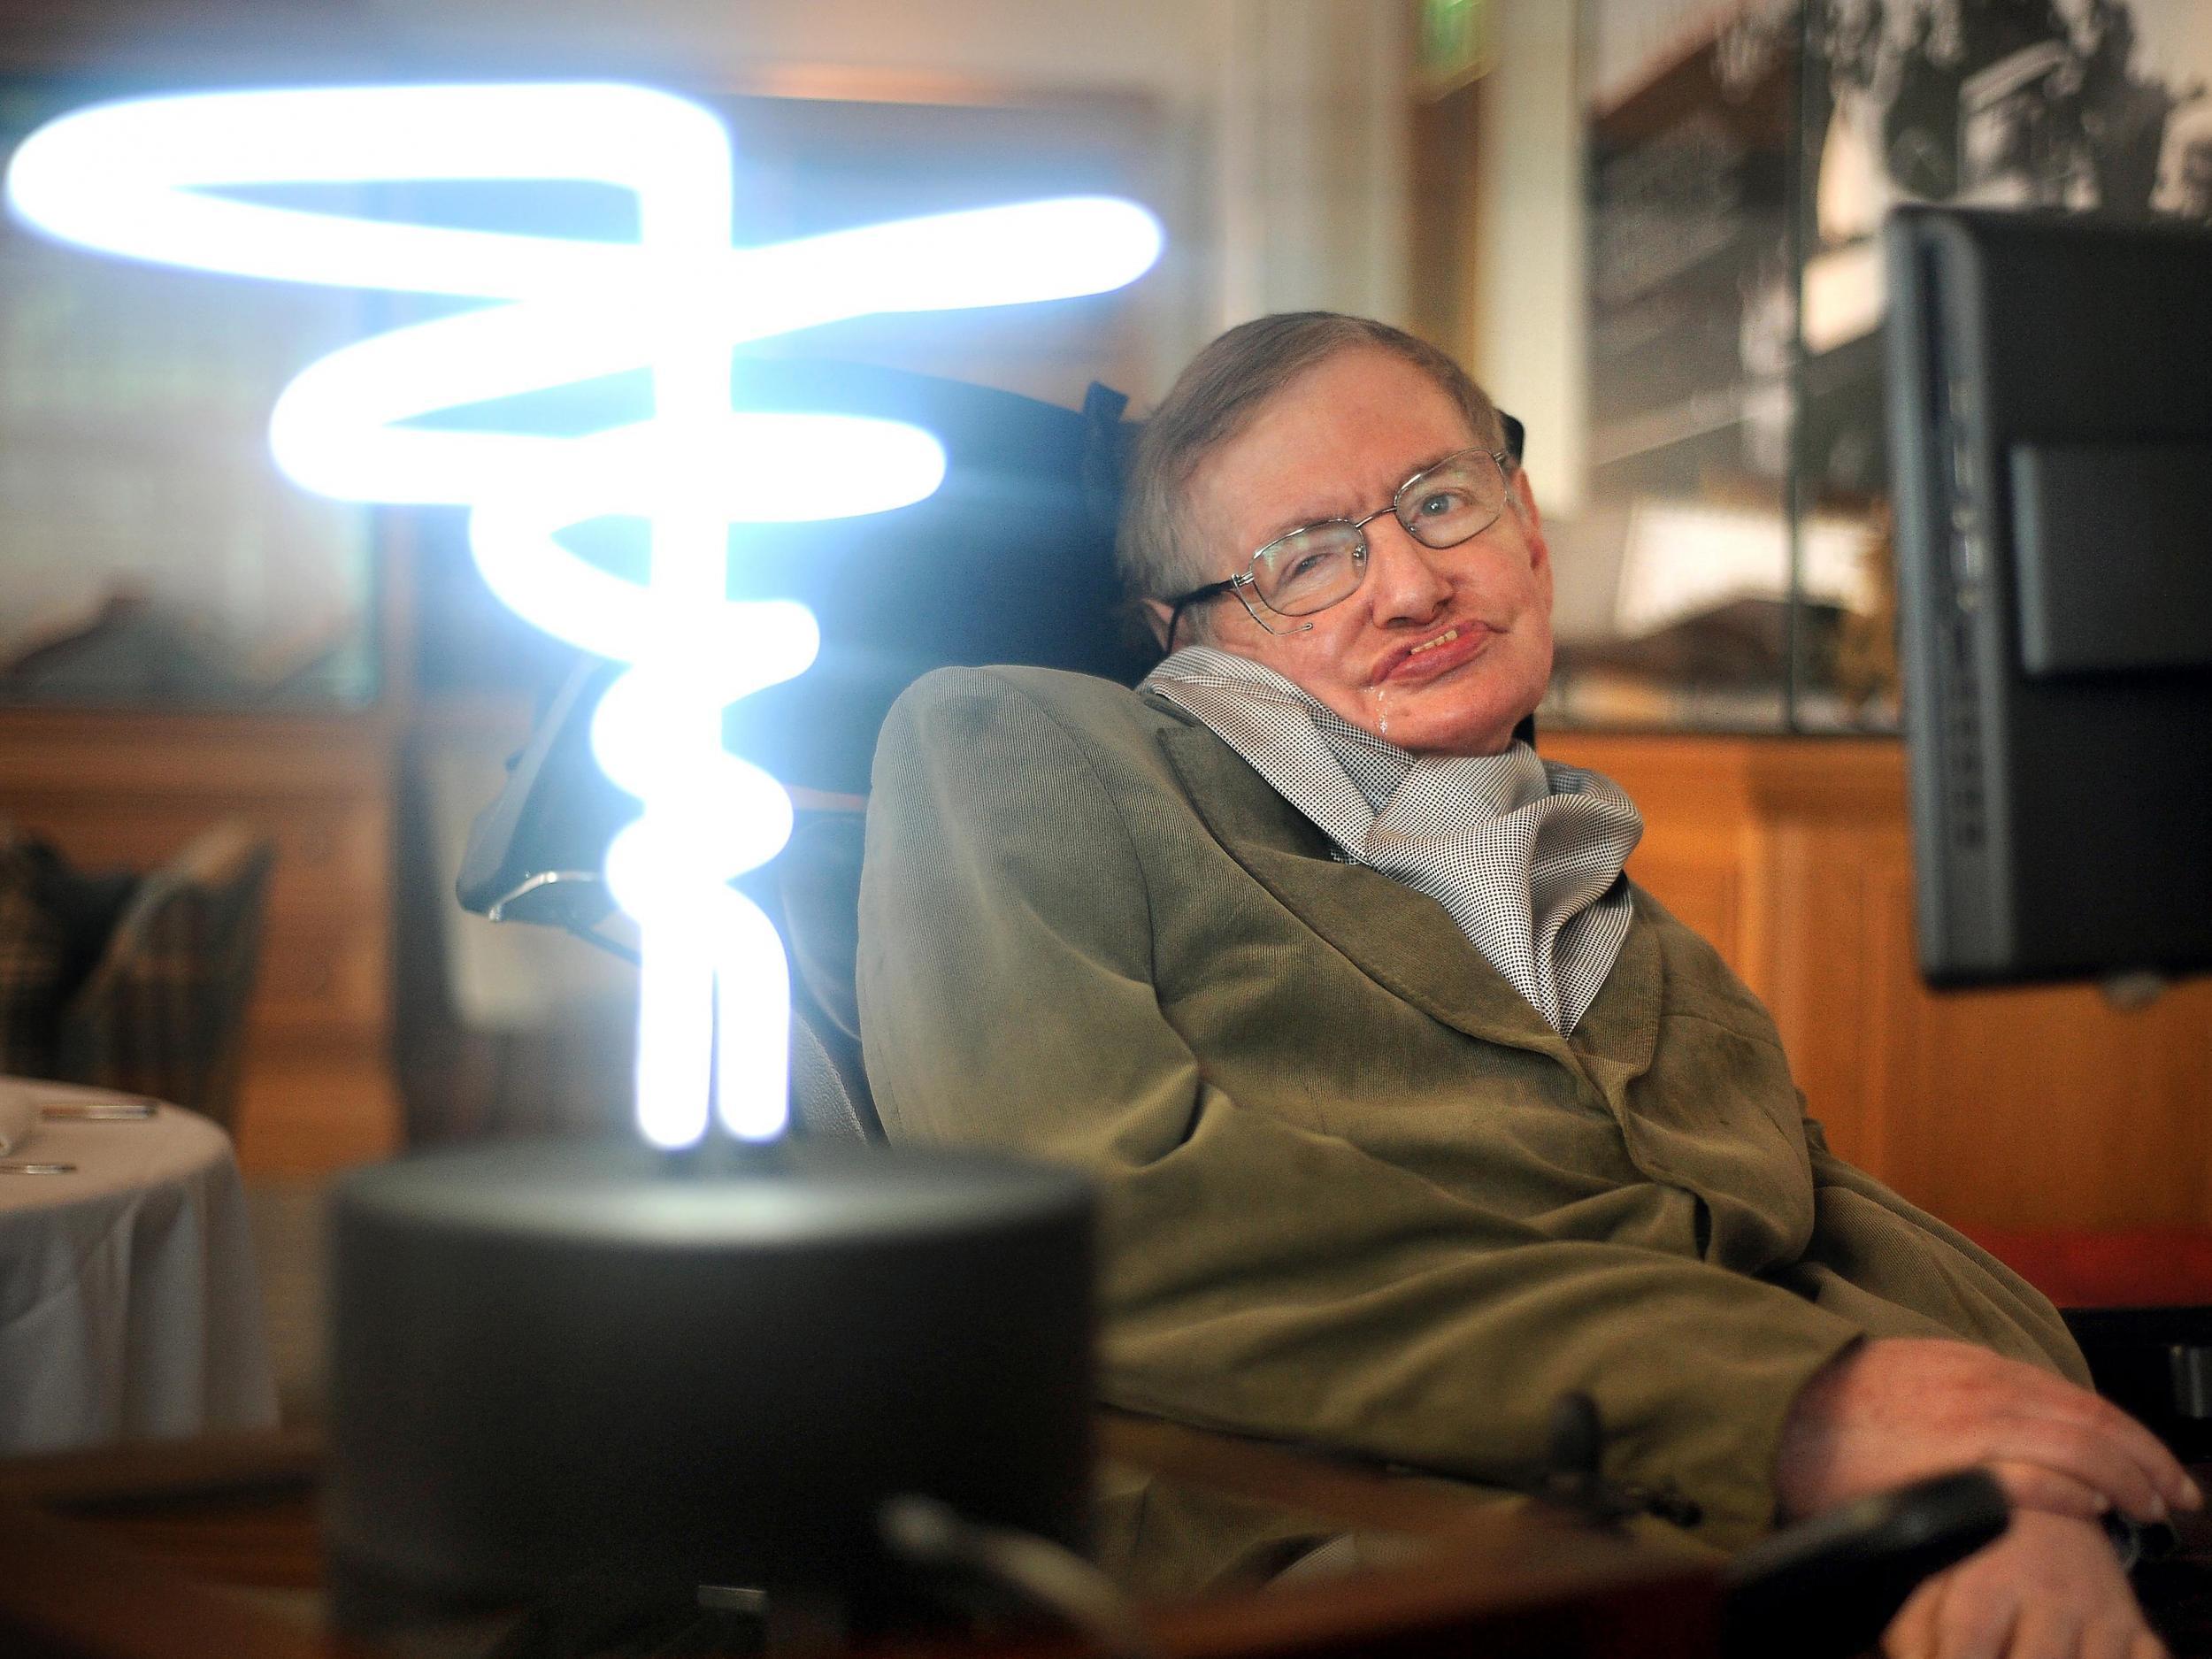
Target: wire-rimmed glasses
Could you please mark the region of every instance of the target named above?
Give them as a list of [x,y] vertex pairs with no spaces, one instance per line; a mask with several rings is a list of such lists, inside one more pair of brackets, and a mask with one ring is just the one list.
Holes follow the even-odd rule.
[[1271,626],[1263,611],[1285,618],[1309,616],[1348,598],[1364,580],[1371,556],[1364,526],[1377,518],[1391,514],[1416,541],[1432,550],[1455,547],[1489,528],[1505,510],[1513,457],[1509,449],[1493,451],[1476,446],[1455,453],[1405,480],[1388,503],[1358,518],[1333,518],[1301,526],[1266,543],[1254,553],[1242,572],[1190,590],[1172,600],[1165,648],[1171,651],[1179,618],[1186,608],[1233,593],[1254,622],[1271,634],[1306,631],[1315,625],[1286,630]]

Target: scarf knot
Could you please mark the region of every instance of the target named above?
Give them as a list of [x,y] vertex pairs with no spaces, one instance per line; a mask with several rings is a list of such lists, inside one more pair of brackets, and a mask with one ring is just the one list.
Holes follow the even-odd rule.
[[1624,941],[1633,911],[1622,871],[1643,829],[1640,813],[1618,787],[1594,772],[1546,762],[1521,741],[1495,756],[1415,755],[1346,720],[1289,680],[1250,659],[1202,646],[1184,648],[1158,665],[1139,688],[1158,694],[1207,726],[1327,835],[1338,857],[1373,868],[1438,901],[1471,943],[1557,1032],[1570,1033],[1600,991]]

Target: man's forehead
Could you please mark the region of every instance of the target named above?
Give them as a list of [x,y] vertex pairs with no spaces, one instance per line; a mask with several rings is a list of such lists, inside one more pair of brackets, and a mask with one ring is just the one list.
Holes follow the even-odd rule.
[[1395,408],[1418,402],[1463,422],[1463,416],[1453,395],[1425,366],[1374,344],[1344,348],[1303,368],[1258,403],[1237,436],[1244,436],[1270,426],[1345,411],[1348,406],[1381,402]]
[[1287,503],[1256,526],[1265,540],[1327,518],[1356,519],[1394,503],[1397,491],[1447,458],[1472,446],[1473,438],[1462,434],[1423,451],[1406,451],[1402,460],[1379,462],[1370,469],[1366,481],[1355,481],[1350,469],[1330,484],[1317,477],[1310,487],[1285,498]]
[[1349,351],[1319,364],[1277,392],[1241,431],[1204,456],[1192,475],[1189,506],[1209,544],[1251,542],[1245,554],[1268,539],[1319,519],[1362,516],[1385,504],[1407,480],[1454,453],[1482,442],[1458,404],[1425,370],[1389,353]]

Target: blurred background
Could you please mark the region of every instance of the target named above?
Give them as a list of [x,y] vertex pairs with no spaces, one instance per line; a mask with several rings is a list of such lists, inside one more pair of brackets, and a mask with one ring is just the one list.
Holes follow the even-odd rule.
[[[2204,1002],[2170,998],[2154,1041],[2085,1006],[1988,999],[1989,1015],[1937,1013],[1910,975],[1878,346],[1882,297],[1873,232],[1897,200],[1960,201],[2212,219],[2212,8],[2194,0],[5,0],[0,6],[0,150],[76,104],[150,89],[512,77],[634,78],[700,97],[727,118],[739,157],[738,242],[765,242],[897,216],[1079,190],[1133,196],[1165,224],[1166,257],[1134,287],[1090,301],[817,330],[809,354],[968,380],[1075,408],[1094,380],[1128,394],[1139,418],[1194,349],[1225,326],[1268,311],[1323,306],[1397,321],[1450,349],[1522,420],[1558,573],[1562,667],[1545,730],[1730,741],[1735,747],[1662,750],[1637,792],[1656,824],[1678,800],[1690,830],[1649,841],[1638,872],[1717,941],[1805,1048],[1800,1071],[1839,1144],[1917,1195],[1990,1220],[2212,1219],[2200,1100],[2212,1081]],[[97,1074],[199,1106],[230,1127],[264,1222],[266,1289],[297,1353],[312,1320],[315,1194],[331,1171],[406,1147],[483,1134],[603,1128],[627,1117],[631,972],[573,939],[463,915],[451,891],[466,833],[571,658],[492,601],[466,558],[459,511],[354,509],[303,495],[267,459],[269,407],[292,373],[336,344],[426,313],[381,297],[137,268],[44,243],[12,223],[0,227],[0,879],[50,895],[45,984],[26,990],[33,947],[11,941],[7,1070],[67,1069],[38,1033],[90,972],[133,884],[169,876],[229,896],[251,940],[211,972],[191,1086]],[[2040,1142],[2053,1158],[2107,1171],[2067,1191],[1982,1118],[1907,1110],[1962,1074],[1998,1103],[2039,1064],[2044,1080],[2154,1094],[2171,1128],[2118,1153],[2105,1118]],[[620,234],[588,195],[416,190],[380,195],[365,211],[584,234]],[[1773,829],[1773,765],[1810,784],[1830,843]],[[637,388],[602,385],[538,411],[550,424],[602,419]],[[2064,1031],[2059,1071],[2018,1049],[2026,1027]],[[2012,1053],[2012,1071],[1957,1065],[1959,1045]],[[1867,742],[1807,751],[1772,745],[1842,733]]]

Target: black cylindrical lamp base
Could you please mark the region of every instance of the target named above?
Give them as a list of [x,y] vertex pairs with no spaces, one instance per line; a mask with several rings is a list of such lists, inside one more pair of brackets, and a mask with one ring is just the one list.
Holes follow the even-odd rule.
[[332,1437],[325,1519],[339,1617],[357,1630],[409,1617],[591,1593],[680,1604],[704,1584],[757,1586],[842,1606],[866,1605],[887,1579],[875,1517],[886,1497],[921,1493],[969,1517],[1082,1547],[1089,1494],[1091,1202],[1079,1176],[994,1158],[833,1145],[663,1156],[637,1146],[566,1142],[480,1147],[415,1157],[359,1172],[340,1188],[333,1222]]

